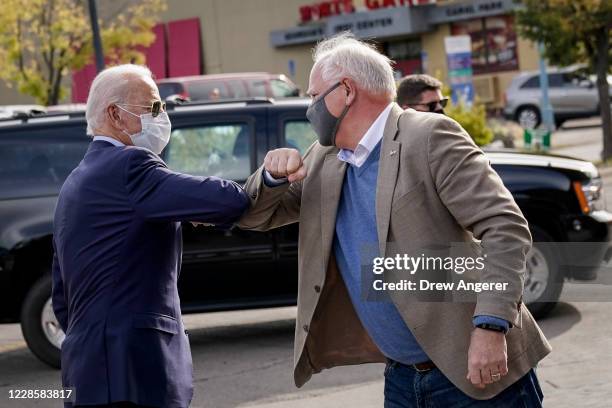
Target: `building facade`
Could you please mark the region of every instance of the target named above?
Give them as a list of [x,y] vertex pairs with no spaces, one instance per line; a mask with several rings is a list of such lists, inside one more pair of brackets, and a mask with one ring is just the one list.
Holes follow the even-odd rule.
[[[305,91],[307,87],[309,72],[312,66],[311,51],[318,40],[345,31],[350,31],[360,38],[369,40],[394,61],[397,77],[413,73],[427,73],[447,82],[448,69],[444,41],[445,37],[453,35],[469,35],[471,39],[475,94],[481,101],[498,108],[503,102],[503,92],[513,77],[520,71],[538,69],[538,55],[535,46],[518,35],[513,13],[521,4],[514,0],[214,0],[168,0],[168,8],[162,17],[163,22],[155,28],[157,36],[156,42],[147,50],[147,61],[158,78],[188,75],[261,71],[286,74]],[[92,66],[73,76],[72,101],[83,101],[95,72]]]

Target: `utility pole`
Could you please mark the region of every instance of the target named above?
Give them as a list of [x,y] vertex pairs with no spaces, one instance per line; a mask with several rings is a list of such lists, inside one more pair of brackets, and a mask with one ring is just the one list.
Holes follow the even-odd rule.
[[104,56],[100,34],[100,31],[98,22],[96,0],[88,0],[93,40],[93,43],[95,55],[97,72],[99,73],[101,71],[105,68]]
[[554,119],[552,106],[549,97],[549,86],[546,63],[544,55],[545,51],[544,43],[538,43],[539,57],[539,73],[541,94],[542,122],[547,132],[553,133],[554,127]]

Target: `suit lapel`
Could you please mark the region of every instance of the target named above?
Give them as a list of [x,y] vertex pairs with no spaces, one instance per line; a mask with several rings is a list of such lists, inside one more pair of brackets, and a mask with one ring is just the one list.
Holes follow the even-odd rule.
[[390,113],[384,130],[380,155],[377,183],[376,200],[376,212],[377,230],[380,253],[381,257],[385,255],[389,226],[392,201],[398,175],[401,151],[401,144],[395,140],[398,130],[398,123],[399,117],[403,111],[398,105],[394,105]]
[[336,216],[342,189],[343,182],[346,170],[346,164],[338,159],[336,153],[330,153],[325,156],[323,167],[321,174],[321,232],[322,246],[324,258],[324,266],[328,265],[335,228]]

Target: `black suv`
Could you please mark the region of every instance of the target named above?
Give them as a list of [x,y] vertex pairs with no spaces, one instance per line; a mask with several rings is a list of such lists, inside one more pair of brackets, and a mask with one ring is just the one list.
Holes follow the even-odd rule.
[[[59,366],[59,346],[64,336],[54,316],[50,303],[53,214],[61,184],[83,156],[91,139],[85,135],[86,124],[83,112],[0,120],[0,320],[6,322],[21,322],[24,337],[29,347],[40,359],[53,366]],[[597,250],[586,253],[588,267],[565,268],[564,251],[547,245],[536,245],[529,257],[524,299],[536,315],[542,316],[552,308],[560,294],[564,278],[591,279],[595,277],[598,265],[608,254],[609,227],[612,222],[612,216],[603,209],[601,183],[597,170],[591,163],[567,158],[502,152],[487,152],[488,156],[528,219],[535,240],[542,242],[598,242]],[[295,304],[297,288],[297,247],[298,225],[291,225],[265,233],[244,231],[235,228],[229,231],[185,223],[183,227],[184,252],[179,287],[183,313],[289,305]],[[171,169],[195,175],[212,175],[243,182],[259,166],[268,150],[281,146],[293,147],[303,152],[316,138],[304,116],[309,102],[305,99],[282,100],[255,99],[218,103],[195,103],[168,107],[173,126],[171,141],[162,156]]]

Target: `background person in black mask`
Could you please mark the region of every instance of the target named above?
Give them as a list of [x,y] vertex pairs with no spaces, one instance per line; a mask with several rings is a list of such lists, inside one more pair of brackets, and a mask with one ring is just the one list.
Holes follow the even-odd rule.
[[403,78],[398,86],[397,97],[397,103],[404,109],[412,108],[419,111],[432,112],[444,114],[444,109],[448,102],[448,97],[444,97],[441,90],[443,85],[438,79],[424,74],[410,75]]

